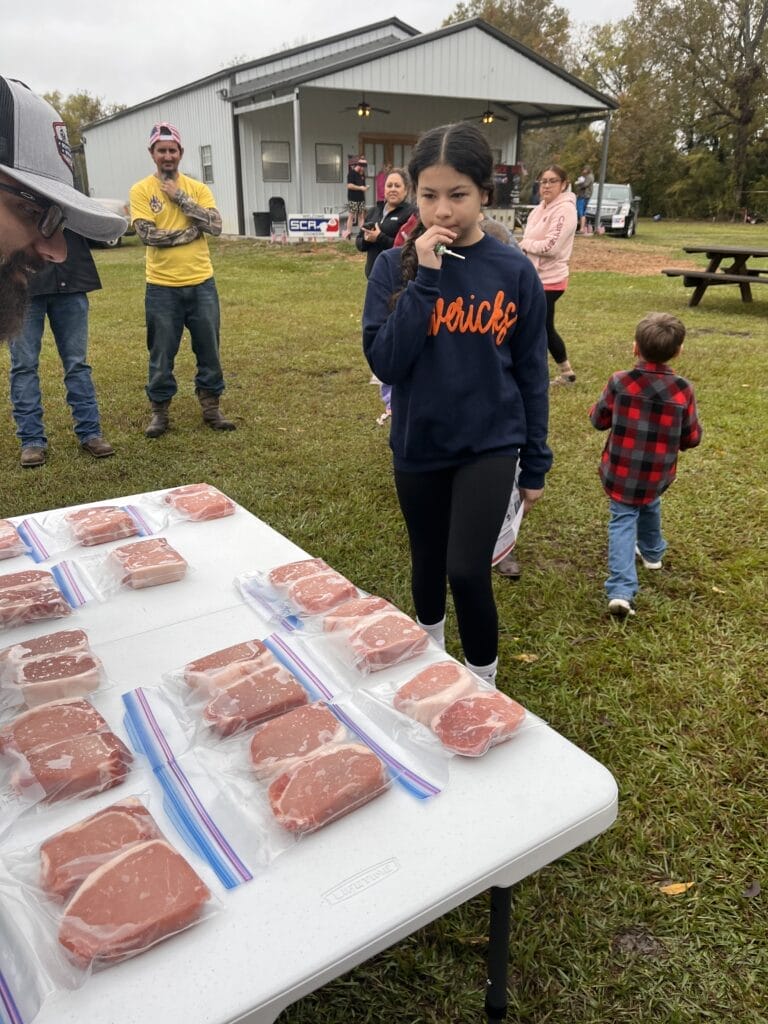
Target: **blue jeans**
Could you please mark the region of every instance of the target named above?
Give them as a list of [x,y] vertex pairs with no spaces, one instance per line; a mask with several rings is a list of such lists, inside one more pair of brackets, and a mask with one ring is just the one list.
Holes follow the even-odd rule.
[[189,330],[192,348],[197,364],[195,384],[197,390],[206,390],[217,396],[224,391],[224,383],[219,356],[220,313],[218,296],[214,279],[210,278],[198,285],[175,287],[147,284],[145,300],[149,370],[146,392],[151,401],[162,402],[170,400],[177,393],[177,384],[173,372],[174,363],[185,327]]
[[648,561],[660,561],[667,546],[661,531],[661,499],[657,498],[649,504],[632,506],[610,499],[610,510],[608,554],[609,575],[605,583],[605,589],[608,599],[620,598],[631,600],[638,591],[635,550],[637,546]]
[[17,434],[22,446],[47,447],[38,369],[45,319],[47,315],[63,367],[66,399],[72,413],[76,437],[83,443],[101,434],[98,406],[90,366],[87,362],[88,318],[89,301],[86,293],[79,292],[34,297],[30,300],[21,332],[10,343],[10,393]]

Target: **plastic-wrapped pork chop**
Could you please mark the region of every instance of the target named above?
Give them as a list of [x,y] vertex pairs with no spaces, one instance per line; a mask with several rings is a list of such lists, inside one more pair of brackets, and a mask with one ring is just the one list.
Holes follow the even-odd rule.
[[133,589],[139,589],[178,581],[184,577],[188,564],[162,536],[143,540],[122,546],[109,553],[109,560],[117,567],[121,583]]
[[508,739],[522,726],[526,713],[522,706],[501,692],[493,690],[461,697],[449,705],[434,718],[431,724],[431,729],[449,751],[466,756],[481,756],[491,747]]
[[125,849],[151,839],[163,839],[162,834],[150,813],[137,797],[131,797],[106,807],[93,815],[48,838],[40,845],[40,868],[42,888],[56,899],[65,901],[91,872]]
[[194,484],[176,488],[168,492],[163,499],[186,518],[194,522],[207,521],[232,515],[235,511],[236,507],[234,502],[216,488],[207,484]]
[[388,610],[396,611],[393,605],[382,598],[372,595],[361,596],[342,602],[325,615],[323,621],[323,629],[327,632],[333,632],[358,626],[362,617]]
[[123,509],[116,506],[100,506],[90,508],[73,510],[66,513],[64,517],[70,528],[73,536],[77,542],[85,546],[92,546],[137,535],[140,531],[131,516]]
[[65,617],[71,613],[70,606],[57,586],[51,573],[41,570],[26,570],[19,572],[0,576],[0,628],[17,626],[40,619]]
[[250,760],[258,777],[265,778],[288,770],[329,743],[338,743],[347,736],[346,729],[327,706],[319,701],[290,711],[258,727],[250,743]]
[[311,757],[299,762],[273,780],[268,789],[268,797],[273,814],[282,827],[289,831],[301,834],[311,832],[367,803],[384,791],[388,784],[388,778],[383,763],[365,746],[358,744],[345,744],[338,746],[328,746]]
[[357,590],[351,582],[333,569],[296,580],[288,589],[288,598],[299,610],[307,614],[317,614],[328,610],[343,601],[357,596]]
[[214,693],[238,680],[253,674],[261,668],[278,664],[271,652],[260,640],[255,639],[242,642],[211,653],[186,664],[183,670],[184,680],[190,687],[202,689]]
[[19,688],[27,707],[32,707],[55,700],[85,695],[98,689],[103,677],[103,666],[99,658],[90,653],[79,652],[52,655],[47,657],[26,659],[17,666],[13,675],[13,681]]
[[218,691],[204,708],[204,718],[216,732],[223,736],[230,736],[309,702],[305,690],[287,669],[275,663],[274,667],[241,679]]
[[0,519],[0,560],[10,558],[25,553],[26,547],[17,532],[16,528],[8,520]]
[[33,749],[71,737],[90,733],[110,731],[107,722],[91,703],[83,699],[67,699],[48,703],[22,713],[0,730],[0,752],[15,751],[24,754]]
[[334,571],[323,559],[315,558],[297,561],[279,566],[269,572],[267,576],[268,582],[276,589],[285,594],[289,586],[298,580],[322,572]]
[[21,794],[30,786],[40,785],[49,803],[77,796],[87,796],[104,791],[122,783],[129,771],[133,759],[131,753],[118,737],[109,731],[74,736],[27,751],[25,755],[26,765],[18,768],[12,779],[12,785]]
[[450,704],[459,698],[471,693],[480,692],[477,678],[468,670],[455,661],[447,660],[433,664],[423,670],[398,689],[393,698],[393,705],[396,709],[427,726],[431,725],[433,719]]
[[0,650],[0,677],[14,680],[17,667],[27,661],[61,654],[88,653],[90,649],[88,637],[82,629],[58,631],[17,643]]
[[177,933],[198,920],[211,894],[204,883],[184,858],[165,841],[155,839],[130,847],[109,860],[87,876],[67,906],[59,931],[59,940],[77,965],[87,967],[95,963],[112,963],[141,952],[167,937]]
[[352,650],[356,667],[363,672],[372,672],[395,665],[414,657],[425,650],[429,642],[429,635],[410,618],[395,608],[391,610],[365,617],[358,626],[351,631],[349,638],[349,644]]

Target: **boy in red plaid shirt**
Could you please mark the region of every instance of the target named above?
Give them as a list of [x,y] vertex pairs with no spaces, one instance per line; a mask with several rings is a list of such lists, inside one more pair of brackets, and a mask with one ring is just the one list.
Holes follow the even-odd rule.
[[600,398],[590,411],[590,420],[597,429],[610,431],[601,459],[599,472],[604,488],[610,499],[608,562],[609,574],[605,584],[609,613],[621,618],[635,614],[634,599],[638,586],[635,557],[639,557],[646,569],[660,569],[666,545],[661,529],[661,495],[675,479],[678,452],[699,445],[702,436],[692,387],[687,380],[675,374],[668,364],[682,350],[686,327],[677,317],[663,313],[650,313],[636,327],[633,351],[638,360],[634,369],[613,374]]

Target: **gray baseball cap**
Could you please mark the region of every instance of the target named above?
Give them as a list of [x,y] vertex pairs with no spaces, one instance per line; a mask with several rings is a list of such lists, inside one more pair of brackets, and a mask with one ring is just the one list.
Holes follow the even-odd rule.
[[126,219],[107,210],[96,201],[76,190],[73,185],[72,156],[65,125],[53,107],[18,80],[0,77],[0,169],[41,198],[56,204],[64,211],[67,227],[84,237],[100,241],[111,241],[123,234],[127,226]]

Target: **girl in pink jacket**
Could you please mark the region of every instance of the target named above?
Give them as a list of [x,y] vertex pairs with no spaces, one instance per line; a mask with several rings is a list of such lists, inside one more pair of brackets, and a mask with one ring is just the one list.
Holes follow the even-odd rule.
[[568,286],[569,264],[577,223],[575,196],[569,189],[567,173],[559,165],[551,165],[542,170],[538,178],[541,200],[528,217],[520,247],[533,262],[544,288],[547,305],[546,329],[548,349],[558,366],[559,374],[552,382],[558,384],[573,384],[577,378],[568,359],[565,343],[554,326],[554,305]]

